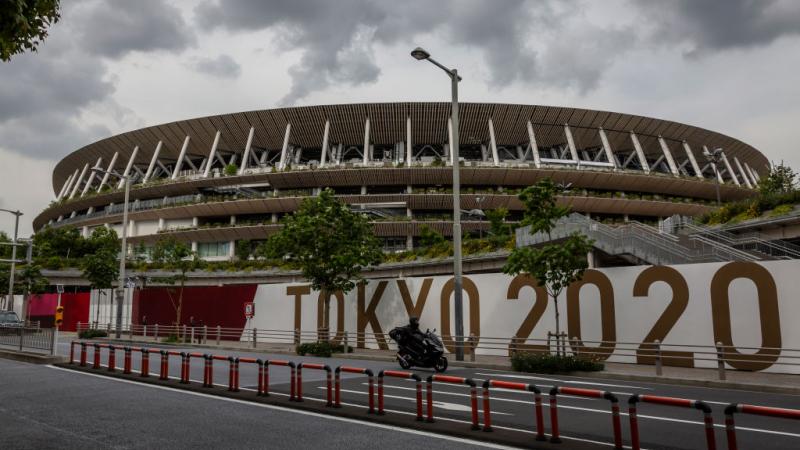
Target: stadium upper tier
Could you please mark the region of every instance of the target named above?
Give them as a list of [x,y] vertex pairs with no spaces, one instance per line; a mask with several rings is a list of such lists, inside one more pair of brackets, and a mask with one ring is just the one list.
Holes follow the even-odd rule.
[[[293,211],[301,199],[329,186],[346,201],[374,215],[380,236],[410,237],[417,234],[419,221],[440,222],[441,231],[448,233],[448,193],[452,173],[450,104],[425,102],[328,105],[272,109],[210,116],[143,128],[103,139],[73,152],[58,163],[52,176],[56,201],[33,221],[36,230],[48,224],[88,227],[121,223],[122,182],[116,177],[92,171],[97,168],[131,178],[132,240],[150,241],[158,234],[203,228],[213,222],[220,231],[213,236],[189,236],[184,238],[230,240],[263,237],[281,215]],[[769,162],[758,150],[732,137],[681,123],[619,113],[552,106],[462,103],[459,123],[462,196],[465,209],[490,209],[503,206],[512,210],[510,221],[521,208],[515,192],[547,176],[570,186],[563,199],[576,210],[610,218],[658,218],[675,214],[698,214],[706,211],[718,188],[723,201],[750,196]],[[722,148],[715,169],[703,152]],[[170,227],[168,220],[191,220],[190,225]],[[260,232],[248,233],[242,223],[252,227],[263,225]]]

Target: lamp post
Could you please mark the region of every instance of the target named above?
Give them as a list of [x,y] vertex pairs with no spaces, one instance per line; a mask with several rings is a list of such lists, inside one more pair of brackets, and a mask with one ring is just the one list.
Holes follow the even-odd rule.
[[459,150],[458,84],[462,79],[458,74],[456,69],[450,69],[433,59],[427,51],[418,47],[411,52],[411,56],[418,60],[426,60],[443,70],[451,78],[452,102],[452,110],[451,114],[452,124],[452,135],[451,150],[453,157],[453,230],[454,262],[453,266],[454,278],[454,294],[455,334],[455,355],[457,361],[464,361],[464,334],[463,311],[462,270],[461,227],[460,221],[461,211],[460,205]]
[[126,175],[122,175],[97,168],[93,168],[92,170],[99,173],[106,174],[122,179],[124,183],[124,193],[123,216],[121,236],[121,249],[118,287],[116,293],[117,306],[116,315],[116,330],[115,334],[116,338],[121,338],[122,318],[122,313],[124,301],[126,270],[125,264],[127,251],[127,239],[128,217],[130,186],[130,176]]
[[12,243],[12,252],[10,273],[9,280],[9,291],[6,306],[6,310],[13,310],[13,290],[15,275],[15,269],[17,249],[18,232],[19,218],[24,214],[18,210],[16,211],[0,208],[0,211],[6,212],[15,215],[15,220],[14,235]]
[[712,151],[705,149],[703,155],[706,159],[712,166],[714,173],[714,177],[716,193],[717,205],[718,207],[721,203],[720,198],[719,179],[718,164],[721,158],[722,148],[717,148]]

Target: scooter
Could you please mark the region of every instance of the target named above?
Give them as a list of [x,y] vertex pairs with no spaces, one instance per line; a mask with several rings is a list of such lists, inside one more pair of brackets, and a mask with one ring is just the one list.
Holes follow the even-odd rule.
[[444,347],[442,341],[435,333],[435,328],[433,331],[427,330],[424,334],[418,331],[413,331],[407,327],[397,327],[390,331],[389,335],[398,345],[397,360],[399,364],[403,369],[408,370],[413,366],[427,368],[432,368],[437,372],[445,372],[448,366],[448,362],[447,358],[443,356],[444,352]]

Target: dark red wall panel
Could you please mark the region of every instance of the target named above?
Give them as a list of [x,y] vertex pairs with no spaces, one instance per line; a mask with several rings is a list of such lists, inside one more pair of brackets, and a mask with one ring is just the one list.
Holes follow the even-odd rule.
[[[253,301],[258,285],[252,285],[192,287],[185,287],[183,295],[183,304],[180,324],[188,324],[192,316],[197,326],[206,325],[210,327],[222,326],[220,327],[244,328],[246,321],[244,314],[244,303]],[[138,295],[133,304],[133,322],[140,325],[145,317],[148,325],[160,324],[165,325],[172,324],[176,318],[175,304],[177,304],[180,288],[147,288],[139,291]]]

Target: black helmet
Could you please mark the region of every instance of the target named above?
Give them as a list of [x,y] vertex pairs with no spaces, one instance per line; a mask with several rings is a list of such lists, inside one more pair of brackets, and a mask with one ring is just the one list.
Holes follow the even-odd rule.
[[419,318],[414,316],[410,316],[412,317],[409,317],[409,325],[412,329],[416,330],[419,329]]

